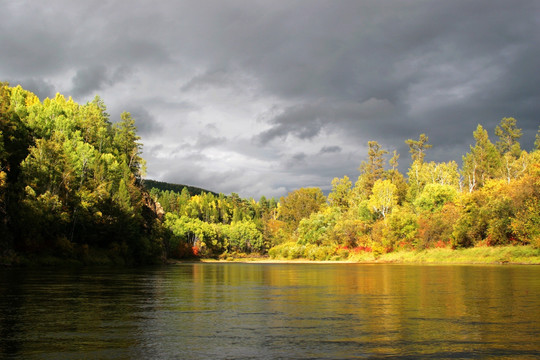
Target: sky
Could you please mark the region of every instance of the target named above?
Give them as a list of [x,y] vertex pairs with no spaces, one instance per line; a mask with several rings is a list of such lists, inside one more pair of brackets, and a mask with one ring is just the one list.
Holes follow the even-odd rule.
[[531,150],[540,122],[540,1],[504,0],[353,0],[248,0],[72,1],[34,1],[0,0],[0,79],[36,93],[42,100],[59,92],[83,104],[100,95],[114,123],[123,111],[129,111],[136,121],[147,166],[146,178],[200,187],[225,194],[236,193],[243,197],[279,197],[301,187],[319,187],[327,193],[333,178],[347,176],[355,182],[361,162],[367,158],[367,141],[376,140],[390,153],[395,149],[400,155],[400,171],[406,172],[411,159],[405,141],[425,133],[433,147],[427,151],[426,161],[457,161],[461,166],[461,159],[474,141],[472,133],[481,123],[495,142],[494,129],[503,117],[514,117],[523,131],[522,148]]

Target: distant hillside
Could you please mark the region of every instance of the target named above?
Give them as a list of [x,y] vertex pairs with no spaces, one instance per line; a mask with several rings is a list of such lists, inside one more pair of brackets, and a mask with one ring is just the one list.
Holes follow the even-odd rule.
[[142,182],[144,186],[149,192],[153,187],[162,191],[173,191],[180,194],[184,187],[188,190],[191,196],[198,195],[202,193],[211,193],[217,196],[218,194],[212,191],[206,190],[201,188],[179,184],[175,184],[152,180],[146,179]]

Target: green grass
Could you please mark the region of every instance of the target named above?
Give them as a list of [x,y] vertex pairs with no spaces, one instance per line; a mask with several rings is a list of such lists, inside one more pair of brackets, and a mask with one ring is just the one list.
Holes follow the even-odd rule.
[[269,258],[279,260],[309,260],[322,261],[335,260],[365,263],[414,263],[437,264],[540,264],[540,249],[529,246],[514,246],[480,247],[453,250],[446,248],[438,248],[422,250],[397,251],[388,253],[360,252],[335,253],[334,248],[320,247],[313,245],[299,245],[292,242],[279,245],[269,250]]
[[499,247],[481,247],[455,250],[439,248],[420,251],[406,251],[383,254],[377,258],[377,262],[421,263],[440,264],[499,264],[503,263],[518,264],[540,264],[540,249],[533,248],[532,246],[503,246]]

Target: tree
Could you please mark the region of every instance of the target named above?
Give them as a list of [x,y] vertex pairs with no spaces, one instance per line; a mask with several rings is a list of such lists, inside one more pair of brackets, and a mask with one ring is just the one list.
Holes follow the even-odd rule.
[[460,177],[457,164],[454,160],[449,162],[443,162],[439,163],[433,162],[426,163],[421,176],[424,180],[426,184],[433,184],[448,185],[453,187],[457,189],[459,186]]
[[368,141],[368,157],[367,161],[363,161],[359,167],[360,175],[355,185],[355,191],[357,196],[363,198],[367,198],[371,193],[372,188],[375,182],[383,177],[385,160],[384,156],[388,152],[382,148],[381,145],[376,141]]
[[513,118],[503,118],[501,121],[500,126],[498,125],[495,130],[495,134],[499,139],[496,144],[497,149],[501,157],[502,172],[509,183],[511,179],[521,175],[526,167],[526,153],[521,151],[518,140],[522,135],[522,131],[516,127],[516,120]]
[[496,143],[497,149],[502,156],[508,153],[517,158],[521,152],[520,145],[518,140],[522,135],[522,130],[516,127],[516,119],[511,117],[509,118],[503,118],[500,123],[495,129],[495,134],[499,139]]
[[231,249],[246,252],[259,251],[259,252],[264,250],[263,235],[257,228],[253,221],[248,220],[246,221],[234,222],[227,226],[224,226],[227,230],[230,241]]
[[135,175],[139,178],[143,175],[145,162],[140,155],[141,154],[142,144],[138,142],[140,138],[136,133],[137,129],[135,125],[135,121],[132,117],[130,113],[124,111],[121,115],[121,121],[115,125],[115,135],[114,140],[120,154],[120,155],[124,157],[126,163]]
[[384,218],[389,214],[394,206],[397,205],[397,187],[388,180],[382,180],[378,179],[375,183],[373,187],[373,192],[369,199],[369,204],[375,213],[380,214]]
[[370,179],[373,183],[382,177],[384,170],[384,164],[385,162],[384,155],[388,153],[387,151],[382,148],[380,144],[376,141],[368,141],[368,158],[367,162],[363,161],[361,165],[359,170],[364,174],[368,175]]
[[407,246],[411,246],[415,241],[418,229],[418,221],[417,216],[409,206],[401,207],[397,206],[388,218],[388,233],[386,237],[386,241],[383,241],[383,244],[392,248],[396,248],[399,244]]
[[392,168],[391,170],[394,171],[396,171],[399,165],[398,160],[399,160],[400,154],[395,150],[393,150],[393,155],[389,162],[389,163]]
[[424,211],[430,212],[439,211],[447,203],[454,201],[458,194],[457,190],[453,186],[436,183],[432,183],[425,186],[419,197],[415,200],[414,205],[418,208]]
[[425,184],[425,180],[423,179],[421,174],[424,170],[424,158],[426,149],[433,147],[428,142],[429,138],[425,134],[421,134],[418,140],[409,139],[404,142],[409,146],[409,151],[411,154],[412,162],[408,172],[409,182],[408,197],[410,201],[413,201],[420,192]]
[[313,213],[308,217],[301,220],[298,227],[298,238],[297,243],[304,245],[306,244],[327,245],[336,240],[333,235],[332,231],[340,215],[339,211],[335,208],[327,208],[323,211]]
[[421,164],[423,162],[425,155],[425,150],[433,147],[428,143],[429,137],[424,134],[419,135],[419,140],[415,140],[409,139],[404,142],[409,146],[411,155],[413,162],[418,160]]
[[280,205],[281,203],[279,219],[286,223],[289,231],[294,231],[297,227],[299,223],[303,218],[307,218],[311,214],[320,210],[326,202],[325,196],[320,188],[301,188],[292,192],[291,192],[285,197],[280,199]]
[[469,192],[484,185],[487,180],[495,178],[499,172],[500,168],[500,156],[496,148],[489,139],[487,131],[479,124],[477,128],[473,133],[476,143],[474,147],[470,146],[470,152],[463,157],[463,167],[462,174],[469,186]]
[[38,97],[19,86],[12,88],[2,82],[0,91],[0,252],[7,250],[36,253],[45,252],[54,256],[87,256],[90,247],[100,247],[110,250],[113,257],[121,257],[127,262],[139,261],[144,263],[152,256],[160,257],[163,234],[149,204],[144,203],[142,190],[136,180],[140,175],[143,161],[140,157],[141,146],[132,119],[124,114],[113,132],[102,101],[98,99],[85,105],[80,105],[60,94],[40,102]]
[[334,178],[332,182],[332,191],[329,193],[328,198],[330,205],[346,210],[349,205],[349,199],[351,192],[351,188],[352,184],[348,177],[344,176],[342,179]]
[[386,172],[384,178],[390,180],[397,188],[398,204],[401,204],[405,200],[408,190],[408,186],[403,174],[400,173],[398,169],[399,164],[398,161],[400,156],[395,149],[392,157],[389,162],[389,163],[392,168]]

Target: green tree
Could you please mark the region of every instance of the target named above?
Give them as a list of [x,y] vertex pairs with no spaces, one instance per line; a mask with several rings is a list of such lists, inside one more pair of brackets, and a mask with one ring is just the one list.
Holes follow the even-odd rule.
[[357,199],[357,202],[368,198],[372,191],[373,186],[375,182],[383,177],[385,161],[384,155],[387,154],[387,150],[382,149],[381,145],[376,141],[368,141],[368,157],[367,161],[363,161],[359,167],[360,175],[353,190],[354,195]]
[[458,195],[457,190],[453,187],[449,185],[445,185],[437,183],[432,183],[425,186],[422,192],[419,197],[415,200],[414,205],[423,211],[432,212],[439,211],[446,204],[455,200]]
[[0,201],[0,250],[9,249],[25,253],[39,254],[45,252],[52,255],[78,257],[84,261],[93,247],[101,247],[111,252],[113,258],[121,257],[126,262],[146,262],[152,257],[159,257],[164,234],[158,225],[157,216],[150,210],[152,206],[150,198],[146,198],[136,180],[141,174],[140,145],[132,122],[126,116],[113,132],[103,102],[99,99],[85,105],[80,105],[60,94],[40,102],[36,96],[18,86],[13,88],[1,83],[0,88]]
[[388,180],[382,180],[378,179],[375,183],[373,187],[373,192],[369,199],[369,204],[375,213],[380,214],[384,218],[391,212],[393,207],[397,206],[397,187]]
[[495,129],[495,134],[499,139],[496,143],[497,149],[501,155],[509,153],[515,157],[518,158],[521,152],[520,145],[518,141],[522,134],[522,130],[516,127],[516,119],[511,117],[509,118],[503,118],[500,124]]
[[309,217],[309,215],[320,210],[326,204],[326,199],[321,189],[319,188],[301,188],[289,193],[287,196],[280,199],[279,219],[285,222],[287,229],[291,232],[295,230],[302,219]]
[[307,244],[324,245],[330,245],[336,240],[332,233],[334,227],[340,216],[338,208],[328,208],[323,211],[313,213],[308,217],[302,219],[299,224],[298,229],[298,238],[297,243],[303,245]]
[[454,160],[449,162],[443,162],[439,163],[433,162],[426,163],[422,170],[421,177],[424,183],[429,184],[434,184],[447,185],[459,189],[460,177],[457,164]]
[[432,145],[428,144],[429,138],[424,134],[419,135],[419,140],[415,140],[409,139],[404,142],[409,146],[411,155],[413,162],[418,160],[421,164],[424,160],[425,154],[426,149],[432,148]]
[[264,251],[263,235],[257,228],[256,224],[250,220],[245,220],[247,221],[234,222],[229,225],[227,230],[230,241],[229,243],[232,250],[238,250],[244,252],[260,252]]
[[487,131],[479,124],[477,128],[473,133],[476,143],[474,147],[470,146],[470,152],[463,157],[463,166],[462,173],[465,180],[468,184],[469,190],[470,192],[480,187],[484,186],[487,180],[496,178],[501,166],[500,156],[496,148],[489,139]]
[[408,189],[408,186],[403,174],[400,173],[398,169],[399,164],[398,161],[400,156],[395,149],[393,155],[389,162],[391,168],[385,174],[384,178],[390,180],[397,188],[398,204],[402,204],[406,197]]
[[328,200],[331,206],[337,207],[343,210],[348,209],[349,205],[349,199],[351,195],[351,188],[352,184],[348,177],[344,176],[342,179],[336,178],[332,179],[332,190],[328,196]]
[[422,161],[417,159],[412,162],[409,168],[408,174],[408,189],[407,196],[408,200],[412,202],[419,194],[422,190],[426,183],[426,179],[424,170],[426,166]]
[[142,144],[138,142],[140,138],[136,133],[135,121],[132,117],[130,113],[124,111],[121,115],[121,121],[114,126],[115,134],[114,141],[121,156],[123,156],[126,163],[134,174],[139,178],[144,174],[145,161],[140,157],[142,146]]
[[392,171],[396,171],[399,165],[398,161],[400,156],[400,154],[395,150],[393,150],[393,155],[389,162],[390,166],[392,167],[391,170]]
[[419,226],[417,216],[409,206],[400,206],[395,208],[391,215],[388,218],[388,233],[383,244],[384,245],[394,249],[400,245],[403,246],[411,246],[414,244]]
[[421,134],[418,140],[409,139],[404,142],[409,146],[409,151],[411,154],[412,162],[409,168],[408,175],[409,180],[408,197],[410,201],[414,201],[426,183],[425,171],[426,167],[424,163],[425,153],[426,149],[432,148],[432,145],[428,144],[429,138],[425,134]]

